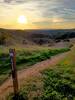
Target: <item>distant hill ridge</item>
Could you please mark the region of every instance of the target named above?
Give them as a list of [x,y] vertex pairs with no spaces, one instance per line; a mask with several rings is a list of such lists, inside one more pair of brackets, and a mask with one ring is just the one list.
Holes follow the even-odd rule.
[[31,29],[27,30],[29,29],[25,30],[21,30],[11,29],[4,29],[0,28],[0,40],[2,36],[4,36],[6,40],[6,44],[13,44],[18,43],[19,44],[24,43],[22,44],[33,43],[40,43],[37,41],[45,42],[43,43],[48,42],[50,42],[48,41],[52,39],[53,40],[65,39],[70,38],[74,38],[75,36],[75,29],[57,29],[53,30],[52,28],[52,30],[48,30],[44,29],[45,30],[41,29],[40,30],[36,29],[36,30]]

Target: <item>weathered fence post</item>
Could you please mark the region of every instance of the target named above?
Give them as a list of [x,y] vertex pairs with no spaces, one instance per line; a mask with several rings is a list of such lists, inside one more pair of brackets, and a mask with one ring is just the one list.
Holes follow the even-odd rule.
[[10,56],[11,64],[12,76],[13,82],[14,94],[16,97],[18,94],[18,81],[17,76],[16,63],[16,54],[15,49],[9,49]]

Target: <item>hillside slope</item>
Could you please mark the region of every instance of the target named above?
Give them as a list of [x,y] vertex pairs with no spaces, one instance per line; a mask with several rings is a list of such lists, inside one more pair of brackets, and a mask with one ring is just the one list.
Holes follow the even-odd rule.
[[[50,59],[43,61],[31,66],[30,68],[24,70],[24,69],[18,72],[19,85],[22,86],[24,85],[27,80],[28,82],[28,79],[36,77],[36,78],[39,77],[40,77],[40,71],[44,70],[48,68],[51,68],[57,64],[66,56],[67,56],[67,53],[62,54],[58,55],[57,55],[51,59]],[[0,86],[0,100],[5,100],[5,96],[11,92],[9,91],[13,91],[12,86],[12,82],[11,78],[9,79],[5,82],[5,83]]]
[[56,42],[59,42],[59,40],[69,39],[70,38],[74,38],[75,36],[75,29],[71,29],[59,30],[14,30],[4,29],[0,29],[0,44],[12,45],[17,44],[41,44],[39,45],[44,44]]

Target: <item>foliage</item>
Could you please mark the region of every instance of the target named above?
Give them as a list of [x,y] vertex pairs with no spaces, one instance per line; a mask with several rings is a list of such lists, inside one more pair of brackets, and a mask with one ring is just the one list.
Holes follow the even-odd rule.
[[[19,51],[21,52],[18,51],[16,55],[16,64],[18,65],[17,68],[18,69],[22,69],[26,67],[27,66],[32,65],[36,63],[47,59],[50,58],[50,57],[60,53],[66,52],[70,50],[69,48],[62,48],[64,49],[60,49],[50,50],[50,49],[42,51],[29,52],[27,51]],[[9,76],[9,74],[11,70],[10,66],[11,66],[9,54],[5,54],[7,53],[3,54],[1,52],[0,57],[0,61],[1,59],[0,66],[0,82],[1,84],[6,77],[5,76],[3,80],[1,77],[2,75]]]
[[2,34],[4,33],[0,34],[0,45],[4,45],[6,41],[6,38],[4,34]]
[[75,99],[75,78],[74,80],[75,75],[71,69],[71,67],[75,67],[73,66],[69,66],[63,65],[65,66],[61,66],[51,70],[45,70],[47,71],[43,72],[44,78],[43,83],[44,81],[44,86],[43,97],[42,95],[43,100],[65,100],[65,99],[69,100],[73,100],[74,97]]
[[[69,66],[63,65],[65,66],[58,66],[54,69],[48,69],[42,72],[43,78],[43,87],[39,87],[41,88],[37,87],[37,86],[39,79],[37,79],[37,83],[35,78],[35,83],[33,82],[30,83],[30,81],[26,83],[24,87],[23,85],[23,87],[20,91],[21,95],[25,98],[27,97],[27,99],[25,100],[75,100],[75,73],[70,69],[75,67],[73,66]],[[38,91],[39,88],[39,94],[38,94],[37,90]]]
[[[27,100],[75,100],[75,52],[74,54],[75,50],[74,47],[68,54],[65,58],[66,59],[64,59],[52,69],[48,69],[42,72],[43,82],[43,86],[44,87],[40,88],[40,92],[42,89],[42,94],[39,96],[35,96],[34,99],[29,99],[32,97],[30,96],[31,97]],[[26,88],[23,87],[23,91],[22,89],[23,93],[25,91],[29,91],[28,90],[29,86],[28,86],[27,90],[26,89]],[[30,85],[31,86],[29,90],[30,92],[32,91],[32,87],[34,86]],[[35,91],[37,90],[36,88]],[[28,93],[29,95],[29,92]]]
[[23,92],[20,92],[16,95],[15,96],[12,94],[7,97],[7,100],[28,100],[27,93],[22,91]]

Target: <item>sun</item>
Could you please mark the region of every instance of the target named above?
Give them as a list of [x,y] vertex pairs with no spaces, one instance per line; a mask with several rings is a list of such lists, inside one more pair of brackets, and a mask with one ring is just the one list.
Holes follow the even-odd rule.
[[22,15],[18,17],[18,23],[23,24],[27,24],[27,20],[26,16]]

